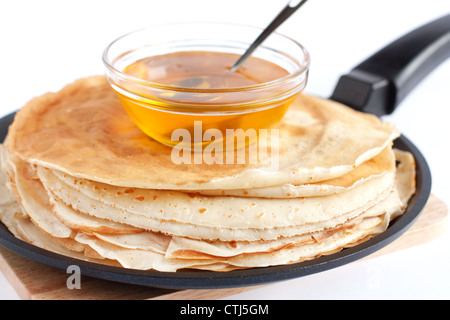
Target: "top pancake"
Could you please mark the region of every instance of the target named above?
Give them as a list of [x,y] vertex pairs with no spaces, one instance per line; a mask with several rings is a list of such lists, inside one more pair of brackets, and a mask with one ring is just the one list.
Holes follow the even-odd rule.
[[398,129],[374,116],[358,112],[334,102],[302,94],[293,104],[279,125],[279,144],[270,146],[273,152],[278,152],[278,166],[273,168],[270,157],[259,159],[257,164],[175,164],[171,157],[172,148],[162,145],[144,134],[130,119],[121,105],[118,98],[102,75],[81,79],[67,86],[58,92],[45,94],[32,100],[19,111],[9,131],[7,143],[9,150],[28,162],[64,172],[72,176],[123,187],[182,190],[235,189],[268,187],[286,184],[303,184],[332,179],[348,173],[355,167],[377,155],[399,135]]

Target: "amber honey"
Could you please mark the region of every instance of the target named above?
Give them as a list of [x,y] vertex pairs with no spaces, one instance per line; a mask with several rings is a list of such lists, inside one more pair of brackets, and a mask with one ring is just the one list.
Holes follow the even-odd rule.
[[[231,147],[228,137],[241,138],[240,132],[244,132],[245,145],[257,139],[280,121],[297,94],[305,88],[308,77],[310,59],[308,51],[300,44],[292,39],[277,33],[272,33],[235,72],[229,71],[256,37],[262,32],[262,28],[224,23],[214,23],[195,22],[157,25],[125,34],[109,44],[103,54],[103,61],[106,67],[106,75],[112,89],[116,91],[125,109],[134,121],[147,135],[164,144],[171,146],[180,146],[180,136],[184,137],[182,145],[198,150],[198,146],[211,149],[213,141],[225,144],[227,149]],[[257,136],[245,134],[252,130],[256,131]],[[242,146],[242,138],[237,143],[233,148]]]
[[[231,66],[237,61],[239,55],[230,53],[190,51],[153,56],[138,60],[125,68],[123,72],[135,78],[147,81],[132,96],[119,92],[119,97],[129,115],[146,134],[167,145],[176,145],[179,141],[174,141],[172,135],[176,129],[185,128],[194,137],[194,121],[201,121],[203,133],[209,129],[215,129],[221,132],[222,137],[226,137],[230,130],[267,129],[280,120],[293,100],[293,95],[283,95],[279,86],[273,88],[257,87],[287,76],[289,72],[274,63],[252,56],[235,72],[230,71]],[[268,100],[268,91],[272,91]],[[203,141],[205,146],[210,141]]]

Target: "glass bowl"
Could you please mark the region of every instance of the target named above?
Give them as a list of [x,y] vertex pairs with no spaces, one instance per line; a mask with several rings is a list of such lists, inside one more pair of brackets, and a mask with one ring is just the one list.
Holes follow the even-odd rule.
[[260,130],[270,128],[280,121],[295,98],[305,87],[307,82],[310,59],[308,51],[301,45],[292,39],[274,32],[253,52],[252,57],[264,60],[282,68],[286,71],[286,75],[266,82],[242,86],[220,87],[194,87],[176,83],[169,84],[151,80],[124,72],[128,67],[143,59],[182,52],[226,53],[236,55],[237,60],[262,31],[259,27],[220,23],[177,23],[149,27],[126,34],[112,42],[105,50],[103,56],[108,82],[116,93],[128,114],[141,130],[154,139],[169,146],[175,146],[183,142],[184,146],[203,147],[213,141],[222,139],[252,130],[257,136]]

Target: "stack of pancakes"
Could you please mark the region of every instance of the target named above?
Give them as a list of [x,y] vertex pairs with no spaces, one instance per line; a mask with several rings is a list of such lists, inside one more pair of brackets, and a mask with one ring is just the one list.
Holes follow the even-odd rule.
[[126,113],[103,75],[78,80],[55,93],[48,93],[32,100],[18,112],[1,149],[2,174],[0,204],[0,219],[16,237],[48,250],[76,258],[135,269],[171,272],[186,269],[195,269],[221,271],[295,263],[335,252],[362,242],[385,231],[391,220],[403,213],[411,196],[415,191],[415,164],[411,154],[392,148],[393,142],[400,134],[396,128],[374,116],[357,112],[338,103],[301,94],[278,125],[279,142],[268,147],[277,153],[277,167],[273,166],[270,158],[261,156],[256,163],[206,164],[175,164],[172,160],[172,149],[153,140],[141,132]]

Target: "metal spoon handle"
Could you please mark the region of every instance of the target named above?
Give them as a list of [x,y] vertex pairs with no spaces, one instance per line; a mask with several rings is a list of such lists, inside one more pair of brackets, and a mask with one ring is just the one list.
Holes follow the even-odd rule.
[[258,37],[247,50],[238,60],[233,66],[230,70],[232,72],[236,71],[240,66],[266,38],[280,25],[286,20],[308,0],[291,0],[286,6],[274,19]]

